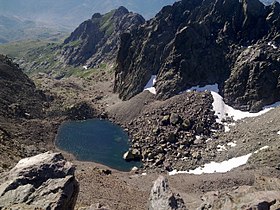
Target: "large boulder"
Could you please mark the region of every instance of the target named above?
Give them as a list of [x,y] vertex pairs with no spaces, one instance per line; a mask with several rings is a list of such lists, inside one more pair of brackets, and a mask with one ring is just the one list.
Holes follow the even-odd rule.
[[132,149],[128,150],[128,151],[124,153],[123,158],[124,160],[129,161],[140,161],[142,158],[141,152],[137,149]]
[[59,153],[46,152],[33,157],[27,158],[20,160],[16,166],[8,172],[1,176],[0,184],[0,209],[39,209],[62,210],[70,210],[74,208],[79,189],[79,185],[74,175],[74,168],[72,164],[64,159],[64,157]]
[[151,190],[148,207],[148,210],[186,210],[186,207],[183,200],[181,199],[179,195],[176,195],[170,190],[169,185],[167,178],[163,177],[164,176],[159,176],[157,180],[155,181],[153,186]]

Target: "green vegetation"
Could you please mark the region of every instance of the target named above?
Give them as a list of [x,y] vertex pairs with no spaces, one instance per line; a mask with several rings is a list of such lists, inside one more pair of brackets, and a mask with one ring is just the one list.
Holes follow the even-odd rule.
[[100,29],[106,33],[106,35],[110,35],[114,32],[115,28],[114,24],[112,20],[112,17],[115,12],[115,10],[110,11],[112,12],[107,13],[104,15],[103,16],[100,22]]
[[62,34],[58,33],[57,35],[52,37],[53,38],[46,38],[30,40],[17,41],[8,43],[6,44],[0,44],[0,54],[5,54],[13,58],[20,58],[25,57],[27,53],[34,51],[32,50],[36,50],[39,51],[36,49],[42,48],[45,46],[54,44],[58,44],[62,43],[66,36],[66,34]]
[[67,47],[65,46],[76,47],[77,47],[83,42],[80,40],[77,40],[70,42],[63,46]]
[[14,42],[6,44],[0,45],[0,54],[5,54],[9,56],[14,58],[19,57],[23,57],[28,51],[32,49],[41,47],[47,44],[49,42],[38,40],[27,40],[29,41],[24,41]]

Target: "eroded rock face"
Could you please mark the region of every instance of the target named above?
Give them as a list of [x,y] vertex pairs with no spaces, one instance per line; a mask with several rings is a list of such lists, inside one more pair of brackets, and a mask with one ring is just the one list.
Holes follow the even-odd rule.
[[235,107],[240,108],[244,110],[257,111],[261,110],[264,105],[271,104],[279,100],[280,98],[280,82],[279,78],[280,72],[280,51],[271,41],[268,45],[268,43],[257,44],[243,50],[238,57],[234,65],[229,78],[225,83],[224,94],[226,103],[231,104]]
[[[275,96],[266,99],[263,92],[259,90],[259,86],[263,86],[262,74],[257,74],[250,80],[248,92],[256,92],[256,96],[252,98],[249,94],[244,94],[240,100],[241,94],[231,90],[229,85],[224,85],[227,80],[227,84],[236,82],[237,77],[232,73],[240,66],[242,71],[255,72],[257,66],[261,65],[262,71],[269,72],[280,65],[275,59],[269,60],[263,65],[265,59],[278,54],[267,50],[263,58],[254,60],[253,64],[247,64],[240,62],[240,57],[244,57],[244,52],[250,44],[259,47],[262,42],[267,45],[270,41],[278,48],[280,33],[280,5],[277,1],[273,5],[265,6],[257,0],[230,0],[200,1],[183,0],[176,3],[172,6],[166,6],[155,17],[131,32],[122,34],[120,46],[117,59],[116,76],[114,89],[122,99],[126,100],[141,92],[152,75],[157,75],[156,89],[158,99],[165,99],[175,95],[184,90],[193,86],[218,83],[221,93],[226,92],[225,96],[226,100],[236,106],[244,109],[254,111],[259,108],[253,104],[258,103],[264,105],[280,100],[277,88],[271,93]],[[241,89],[248,88],[240,80]],[[272,73],[266,74],[273,76],[273,80],[277,80],[277,76]]]
[[85,65],[88,67],[96,67],[103,62],[115,60],[120,41],[119,39],[120,33],[131,30],[137,27],[141,24],[145,22],[144,18],[140,15],[133,13],[129,12],[126,8],[122,7],[117,9],[103,15],[97,13],[92,16],[92,18],[84,22],[65,40],[61,50],[61,55],[60,60],[67,64],[76,66],[81,65]]
[[186,210],[186,207],[183,200],[180,197],[180,195],[174,195],[174,193],[170,190],[167,178],[163,177],[164,176],[159,176],[157,180],[155,181],[151,191],[149,201],[148,210]]
[[78,193],[78,183],[74,175],[74,168],[71,163],[66,161],[60,153],[55,153],[47,152],[33,157],[20,160],[16,166],[4,175],[0,181],[0,209],[33,209],[38,208],[42,209],[63,210],[69,210],[74,209],[74,207]]
[[0,115],[4,117],[13,118],[31,118],[42,117],[43,113],[43,104],[45,101],[45,95],[41,92],[36,89],[35,85],[22,71],[16,63],[13,63],[11,59],[3,55],[0,55],[0,88],[1,86],[0,95]]

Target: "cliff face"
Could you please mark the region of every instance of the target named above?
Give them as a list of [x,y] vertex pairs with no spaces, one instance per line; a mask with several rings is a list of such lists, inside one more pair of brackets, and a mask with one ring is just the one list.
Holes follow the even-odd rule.
[[144,18],[140,15],[129,12],[125,7],[121,7],[117,9],[103,15],[97,13],[93,15],[91,19],[84,22],[65,40],[62,46],[61,52],[61,56],[60,60],[66,64],[78,66],[79,65],[85,65],[89,67],[93,67],[103,62],[107,61],[111,61],[115,59],[119,44],[119,34],[125,31],[129,31],[134,29],[141,24],[145,22]]
[[[274,91],[269,97],[255,89],[267,89],[263,74],[254,74],[246,88],[240,80],[248,79],[248,76],[240,77],[235,73],[240,66],[246,66],[247,71],[254,72],[255,66],[262,65],[261,69],[275,79],[279,73],[280,62],[276,59],[278,52],[277,47],[280,42],[280,6],[277,2],[269,6],[265,6],[257,0],[218,0],[214,1],[202,0],[195,1],[183,0],[171,6],[166,6],[152,19],[136,29],[121,35],[120,48],[117,59],[116,76],[114,90],[119,93],[120,98],[127,100],[141,91],[152,75],[157,75],[156,89],[158,99],[166,99],[193,86],[218,83],[221,93],[225,93],[225,100],[236,107],[254,111],[261,107],[252,105],[256,103],[264,105],[280,100],[279,93],[278,82],[274,82],[268,89]],[[255,64],[245,65],[244,61],[251,59],[252,53],[245,53],[250,44],[256,46],[265,56],[260,59],[254,59]],[[257,92],[256,95],[244,95],[244,91],[232,91],[232,84],[236,89],[245,88],[247,92]],[[266,60],[266,65],[261,64],[268,56],[270,60]],[[235,86],[240,83],[239,87]]]

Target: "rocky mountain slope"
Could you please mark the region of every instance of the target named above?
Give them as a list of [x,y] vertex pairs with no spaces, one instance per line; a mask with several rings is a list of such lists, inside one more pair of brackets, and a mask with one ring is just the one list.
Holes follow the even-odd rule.
[[0,115],[3,117],[7,117],[9,118],[14,117],[18,117],[33,118],[42,116],[43,102],[45,98],[44,94],[36,89],[35,85],[22,71],[17,64],[13,63],[10,59],[0,54],[0,84],[1,88],[0,95]]
[[[122,34],[120,48],[117,59],[115,90],[121,98],[126,100],[141,92],[152,75],[157,75],[157,81],[155,85],[158,99],[166,99],[193,86],[218,83],[220,91],[224,96],[227,103],[244,110],[259,111],[263,106],[280,100],[278,78],[280,71],[279,50],[280,4],[276,2],[269,6],[265,6],[257,0],[245,0],[241,1],[235,0],[197,1],[183,0],[176,3],[172,6],[166,6],[155,17],[136,29]],[[267,85],[267,80],[271,82]]]
[[[45,107],[46,99],[44,94],[37,90],[34,84],[22,71],[19,67],[8,58],[6,56],[0,55],[0,84],[1,88],[0,93],[0,150],[2,155],[0,158],[0,172],[6,169],[15,161],[27,155],[32,155],[39,151],[44,151],[43,143],[41,138],[47,138],[48,134],[42,131],[48,128],[48,124],[45,124],[45,128],[41,125],[45,123],[43,120],[44,114],[43,110]],[[35,120],[39,118],[39,122]],[[37,134],[42,133],[42,136]]]
[[137,14],[131,13],[127,9],[123,7],[119,7],[119,8],[103,15],[99,13],[94,14],[91,19],[84,22],[65,40],[62,46],[61,52],[61,56],[60,60],[64,63],[71,65],[84,65],[88,67],[94,67],[102,62],[109,61],[114,61],[116,56],[116,51],[118,50],[119,42],[119,38],[120,34],[126,31],[130,31],[136,28],[145,21],[143,17]]

